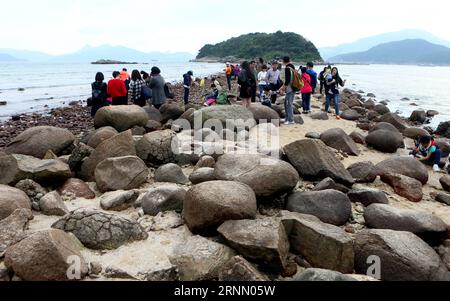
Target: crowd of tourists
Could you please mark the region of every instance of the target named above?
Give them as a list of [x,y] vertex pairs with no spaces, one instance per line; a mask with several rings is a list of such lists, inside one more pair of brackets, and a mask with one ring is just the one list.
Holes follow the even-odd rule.
[[279,95],[284,97],[286,116],[285,124],[290,125],[294,124],[293,103],[296,94],[301,94],[303,114],[311,114],[311,99],[314,94],[319,93],[326,96],[326,112],[330,113],[331,103],[335,108],[336,119],[340,119],[339,102],[340,104],[340,88],[345,86],[346,81],[341,78],[336,67],[327,66],[318,75],[314,70],[314,64],[310,62],[305,67],[301,66],[297,69],[291,61],[290,57],[284,57],[281,63],[276,60],[267,65],[262,58],[257,61],[244,62],[240,65],[234,66],[227,62],[225,71],[230,92],[232,90],[231,83],[237,69],[239,72],[237,76],[239,88],[239,95],[242,100],[243,106],[248,107],[258,99],[264,105],[271,107],[277,100]]

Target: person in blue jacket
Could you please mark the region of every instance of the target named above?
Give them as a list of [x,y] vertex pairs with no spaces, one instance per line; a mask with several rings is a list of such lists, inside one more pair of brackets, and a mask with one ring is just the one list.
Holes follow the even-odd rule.
[[314,65],[312,62],[308,62],[307,65],[307,72],[309,76],[310,74],[311,81],[311,85],[313,90],[312,94],[315,94],[317,86],[318,80],[318,75],[314,70]]
[[193,75],[194,75],[192,71],[188,71],[187,73],[183,75],[183,79],[184,95],[184,104],[187,105],[189,104],[189,101],[190,89],[193,83]]

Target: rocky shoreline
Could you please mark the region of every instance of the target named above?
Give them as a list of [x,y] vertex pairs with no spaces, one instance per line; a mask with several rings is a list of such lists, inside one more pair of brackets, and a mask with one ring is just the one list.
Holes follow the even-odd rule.
[[[90,280],[191,281],[195,280],[246,281],[314,281],[450,281],[450,176],[435,172],[407,155],[415,137],[430,133],[419,126],[426,122],[427,112],[416,112],[406,121],[371,96],[345,90],[342,96],[342,121],[322,111],[323,97],[313,98],[314,114],[300,115],[301,98],[295,98],[295,126],[279,126],[263,123],[284,118],[283,104],[276,104],[272,109],[255,104],[247,111],[232,94],[232,105],[203,108],[200,100],[185,108],[175,102],[166,103],[160,110],[131,106],[102,108],[93,121],[81,103],[69,108],[54,110],[50,116],[28,115],[2,125],[2,143],[7,146],[0,150],[0,247],[0,280]],[[191,124],[200,110],[204,121],[215,120],[225,124],[226,119],[259,121],[237,132],[225,130],[216,133],[211,129],[183,130],[184,120]],[[450,124],[443,123],[435,133],[442,135],[436,140],[446,155],[450,152]],[[279,136],[280,145],[272,148],[256,138],[263,133]],[[186,140],[188,148],[201,147],[202,153],[179,153],[173,148]],[[381,267],[370,274],[370,258],[381,261]],[[182,86],[176,85],[173,89],[177,100],[182,98]],[[193,87],[193,99],[201,100],[199,87]],[[242,153],[253,145],[255,153]]]

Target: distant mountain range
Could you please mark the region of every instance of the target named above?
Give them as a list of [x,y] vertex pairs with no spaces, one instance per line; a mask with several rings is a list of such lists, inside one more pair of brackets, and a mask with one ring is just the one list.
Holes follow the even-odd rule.
[[55,56],[39,52],[13,49],[0,49],[0,61],[19,61],[42,62],[53,62],[88,63],[102,59],[125,61],[136,61],[140,63],[148,63],[154,61],[186,62],[195,58],[195,55],[183,52],[176,53],[154,52],[143,52],[126,47],[118,46],[102,45],[104,46],[95,47],[87,46],[74,53]]
[[335,63],[358,63],[393,64],[420,64],[443,65],[450,65],[450,48],[432,43],[421,39],[409,39],[405,40],[381,44],[363,52],[358,52],[340,55],[330,58],[329,61]]
[[412,29],[411,29],[387,33],[365,38],[359,40],[352,43],[345,44],[339,45],[335,47],[328,47],[320,48],[319,50],[323,58],[327,60],[333,57],[343,54],[358,52],[363,52],[368,50],[380,44],[404,40],[409,39],[421,39],[427,41],[431,43],[445,46],[450,48],[450,42],[439,38],[430,33],[425,31]]

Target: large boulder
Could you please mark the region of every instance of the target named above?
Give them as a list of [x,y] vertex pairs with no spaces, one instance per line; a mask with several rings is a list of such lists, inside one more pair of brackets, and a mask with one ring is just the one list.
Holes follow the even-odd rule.
[[145,135],[141,140],[137,142],[136,147],[137,155],[149,165],[154,167],[158,167],[164,164],[171,163],[175,161],[175,157],[173,145],[176,141],[175,139],[176,133],[170,130],[163,131],[159,131],[150,133]]
[[444,176],[440,178],[439,181],[441,185],[445,191],[450,192],[450,176]]
[[100,198],[100,205],[103,210],[116,211],[122,211],[127,209],[133,206],[139,195],[137,191],[132,190],[128,191],[118,190],[120,191],[114,191],[103,194]]
[[390,113],[390,109],[385,105],[380,103],[380,104],[375,105],[374,110],[376,112],[380,115],[382,115]]
[[426,136],[430,136],[430,133],[424,129],[415,127],[409,127],[404,130],[403,135],[408,138],[415,140],[417,140],[422,137]]
[[404,144],[403,136],[400,133],[391,131],[383,130],[377,130],[372,132],[367,136],[365,140],[368,146],[370,146],[379,151],[386,153],[396,153],[399,148],[401,148]]
[[358,156],[360,152],[356,144],[343,130],[339,128],[334,128],[336,129],[331,129],[326,131],[321,134],[321,139],[326,145],[330,147],[348,154],[354,156]]
[[41,211],[44,215],[51,216],[64,216],[69,213],[69,211],[63,200],[56,190],[47,194],[43,197],[41,199],[39,203],[39,206]]
[[362,117],[358,112],[358,111],[351,109],[349,109],[345,111],[339,116],[346,120],[353,121],[355,121],[361,118]]
[[250,263],[241,256],[235,256],[222,267],[219,272],[219,281],[230,281],[237,282],[235,281],[245,282],[268,281],[267,277],[261,273]]
[[414,158],[408,157],[394,157],[381,162],[375,166],[376,167],[380,175],[388,173],[395,173],[399,174],[416,179],[425,185],[428,182],[429,176],[427,168],[420,162]]
[[281,218],[290,239],[291,248],[295,253],[300,254],[306,259],[308,263],[315,267],[328,269],[345,273],[352,273],[354,268],[354,259],[353,238],[342,229],[333,225],[323,223],[319,220],[315,220],[313,216],[306,216],[301,214],[288,212],[281,212]]
[[95,170],[95,179],[98,189],[102,192],[121,190],[129,190],[139,188],[142,184],[146,182],[150,172],[145,163],[139,158],[135,156],[127,156],[123,157],[109,158],[98,164]]
[[43,188],[40,184],[37,183],[32,180],[26,179],[28,180],[23,180],[17,183],[15,187],[18,189],[22,190],[30,199],[32,203],[32,208],[37,211],[39,211],[40,210],[39,205],[40,201],[44,195],[45,196],[48,192],[47,189]]
[[339,183],[346,185],[351,185],[355,182],[352,177],[341,162],[336,157],[332,151],[322,141],[314,140],[299,140],[284,147],[284,151],[289,161],[297,170],[302,177],[308,180],[320,180],[329,177]]
[[[27,281],[57,281],[82,280],[88,272],[88,266],[80,251],[80,243],[76,238],[59,230],[53,229],[47,231],[37,232],[31,235],[20,242],[8,248],[5,255],[5,265],[17,275],[21,279]],[[71,274],[71,266],[76,263],[76,269]]]
[[205,182],[217,180],[216,176],[215,175],[215,169],[213,168],[208,168],[204,167],[206,168],[200,168],[194,171],[189,177],[189,181],[194,185],[199,184]]
[[402,134],[404,131],[408,126],[408,125],[398,114],[394,113],[387,113],[380,117],[380,121],[389,123],[396,127]]
[[19,242],[26,237],[25,230],[27,230],[30,220],[34,219],[32,212],[28,209],[17,209],[10,215],[6,218],[0,221],[0,258],[4,257],[4,253],[8,247],[15,244]]
[[356,183],[373,183],[376,179],[378,175],[378,172],[375,166],[372,162],[368,161],[364,162],[360,162],[353,164],[347,168],[348,171],[355,180]]
[[[245,107],[238,105],[233,105],[229,106],[213,106],[208,108],[204,108],[195,112],[190,120],[192,125],[194,125],[194,120],[198,120],[203,123],[195,128],[201,128],[209,120],[213,121],[217,121],[222,124],[223,127],[226,127],[227,123],[233,127],[243,122],[248,124],[249,128],[255,126],[256,124],[253,113]],[[230,130],[234,130],[231,127]]]
[[386,173],[381,176],[381,180],[389,185],[394,188],[394,191],[399,195],[406,198],[412,202],[420,202],[423,198],[423,188],[422,183],[415,179],[405,176],[398,174],[390,173]]
[[371,127],[369,131],[370,133],[379,130],[383,130],[399,133],[401,132],[393,125],[389,123],[385,122],[379,122],[377,123]]
[[145,214],[153,216],[157,216],[159,213],[169,211],[176,211],[181,212],[183,208],[184,201],[187,193],[185,189],[177,186],[177,185],[170,184],[166,185],[152,189],[147,192],[141,197],[139,199],[140,204]]
[[73,234],[87,247],[96,250],[111,250],[116,249],[126,243],[148,239],[148,235],[142,227],[137,222],[116,215],[104,213],[96,210],[88,209],[78,209],[67,215],[52,225],[52,228],[59,229]]
[[396,208],[388,205],[374,204],[366,208],[364,215],[366,224],[369,228],[380,229],[387,229],[401,231],[412,232],[430,244],[435,245],[440,245],[447,237],[447,224],[438,217],[430,212]]
[[96,197],[95,193],[93,192],[89,186],[83,181],[79,179],[73,178],[66,180],[66,182],[58,190],[59,193],[64,196],[72,196],[76,198],[93,199]]
[[177,267],[181,281],[210,281],[218,278],[221,268],[232,258],[236,255],[234,251],[228,247],[200,236],[188,237],[184,242],[181,242],[169,255],[170,262]]
[[188,191],[184,204],[184,215],[186,223],[191,231],[195,233],[204,233],[213,232],[223,223],[230,220],[253,219],[256,217],[257,205],[255,193],[248,185],[237,182],[225,181],[213,181],[200,184],[193,187]]
[[134,105],[127,105],[125,106],[109,106],[101,108],[96,114],[94,120],[94,126],[98,128],[110,126],[120,132],[123,132],[133,128],[134,126],[138,126],[145,127],[149,119],[147,113],[144,109],[138,106]]
[[368,188],[362,188],[358,189],[355,189],[351,190],[348,194],[349,199],[354,203],[360,203],[367,207],[373,204],[389,204],[389,201],[384,191],[376,189]]
[[326,223],[338,226],[342,226],[350,219],[352,211],[352,207],[350,199],[344,193],[334,190],[323,190],[325,191],[302,192],[296,192],[287,197],[287,210],[294,212],[316,216],[322,221]]
[[0,184],[0,221],[6,218],[13,213],[16,209],[26,209],[31,210],[31,202],[28,196],[22,191],[16,188]]
[[423,123],[421,124],[425,123],[425,122],[427,118],[427,113],[423,110],[417,110],[413,111],[409,119],[410,121],[414,122]]
[[288,238],[284,227],[280,220],[272,218],[263,218],[265,219],[232,221],[227,221],[218,228],[218,231],[225,240],[229,246],[236,250],[241,255],[250,260],[258,262],[268,269],[279,272],[283,271],[287,265],[287,259],[290,247]]
[[176,120],[185,113],[184,109],[179,106],[178,104],[174,103],[167,103],[162,106],[161,105],[160,111],[162,115],[162,119],[161,121],[163,124],[168,122],[170,120]]
[[180,184],[186,184],[190,182],[184,173],[181,167],[176,164],[173,163],[169,163],[162,166],[158,168],[155,172],[155,181],[158,182],[162,182]]
[[254,191],[257,197],[265,198],[278,195],[292,191],[296,186],[299,181],[299,176],[297,171],[288,163],[275,158],[261,155],[233,154],[225,154],[219,158],[215,166],[215,176],[217,180],[236,181],[249,185]]
[[278,113],[274,110],[266,106],[259,104],[253,104],[249,109],[252,114],[253,114],[254,118],[258,124],[263,123],[275,121],[280,119]]
[[380,260],[380,269],[381,280],[386,281],[450,281],[450,273],[445,266],[438,254],[428,245],[413,233],[388,230],[364,230],[356,235],[355,246],[355,269],[357,273],[365,274],[373,264],[369,259],[375,256]]
[[334,271],[322,269],[314,269],[310,268],[294,278],[294,281],[301,282],[353,282],[357,281],[357,280],[347,275]]
[[48,151],[50,150],[57,155],[59,155],[70,146],[72,145],[75,140],[74,136],[69,130],[47,126],[40,126],[28,129],[11,141],[7,146],[5,150],[6,154],[19,154],[32,156],[41,159],[45,156]]
[[440,123],[438,127],[435,132],[435,134],[439,135],[446,138],[450,138],[450,121],[448,121],[446,122]]
[[106,126],[108,127],[102,127],[96,130],[89,135],[87,139],[86,144],[94,149],[104,141],[109,139],[113,137],[118,134],[118,131],[112,127]]
[[18,171],[18,166],[17,161],[14,157],[14,156],[3,153],[5,152],[0,152],[0,184],[9,185],[9,184],[13,184],[16,179],[16,175]]
[[143,108],[146,112],[148,116],[150,121],[154,121],[155,122],[161,123],[162,119],[162,115],[160,111],[152,106],[147,106]]
[[9,174],[8,184],[14,184],[26,179],[29,179],[44,185],[57,185],[65,182],[72,174],[68,165],[59,160],[42,160],[31,156],[15,154],[10,157],[16,163],[7,170],[5,174]]
[[90,182],[95,181],[95,170],[98,164],[99,164],[106,159],[111,158],[127,156],[135,156],[136,154],[133,137],[130,131],[126,131],[115,136],[101,143],[86,160],[82,163],[81,172],[83,179]]

